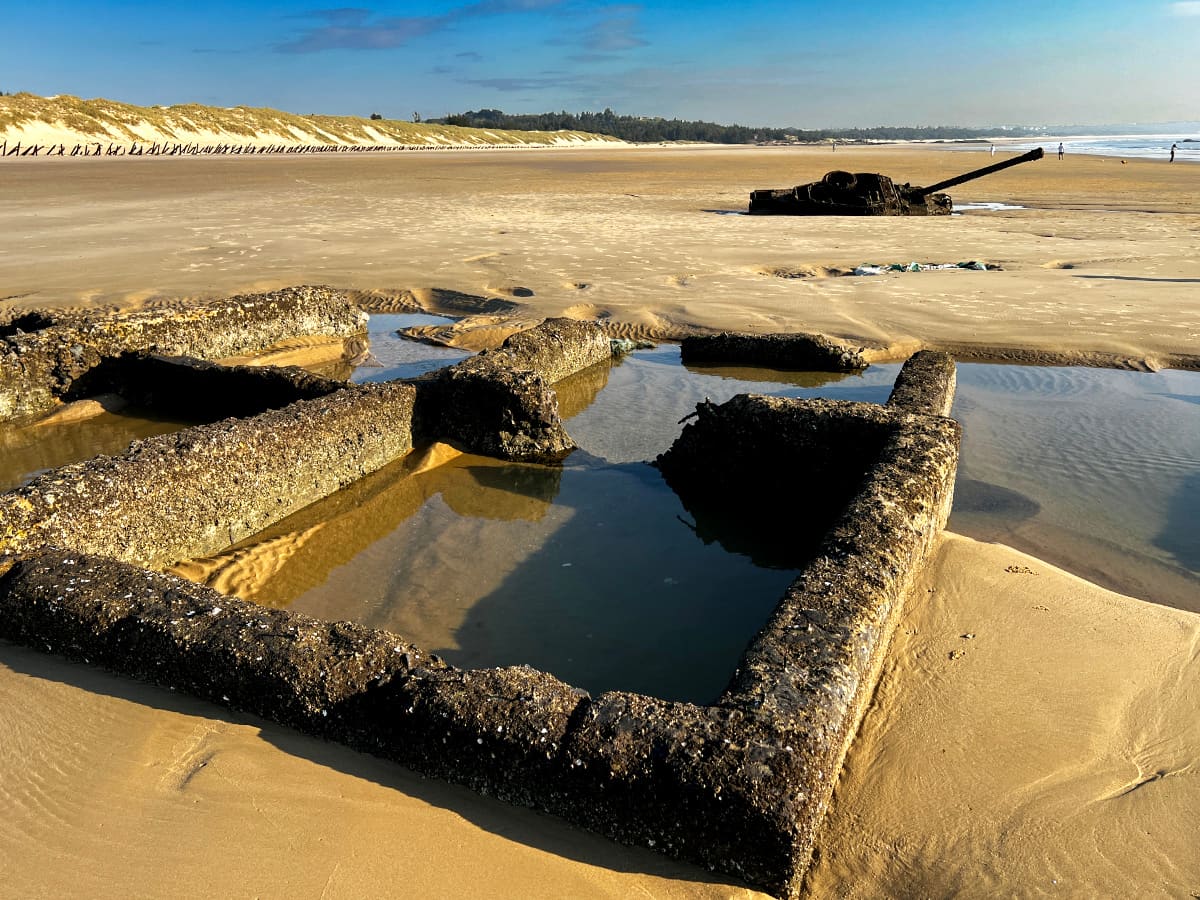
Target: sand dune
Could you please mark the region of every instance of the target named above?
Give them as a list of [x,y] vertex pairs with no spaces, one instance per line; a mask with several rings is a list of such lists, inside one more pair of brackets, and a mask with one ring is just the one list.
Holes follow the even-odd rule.
[[17,154],[37,145],[46,156],[51,146],[65,146],[67,154],[78,145],[119,149],[125,154],[138,145],[145,151],[152,145],[195,145],[199,147],[391,147],[566,146],[584,143],[623,143],[608,137],[573,131],[531,132],[457,127],[348,116],[298,115],[273,109],[241,107],[221,108],[189,104],[169,106],[140,107],[100,98],[87,100],[65,95],[45,98],[25,93],[0,96],[0,143]]

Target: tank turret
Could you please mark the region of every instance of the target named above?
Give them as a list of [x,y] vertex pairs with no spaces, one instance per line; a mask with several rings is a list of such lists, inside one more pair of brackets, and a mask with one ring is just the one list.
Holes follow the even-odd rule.
[[753,191],[750,196],[749,213],[761,215],[949,215],[953,207],[951,197],[942,190],[1026,162],[1041,159],[1044,154],[1040,147],[1028,153],[951,178],[926,187],[896,184],[886,176],[875,173],[853,173],[839,170],[828,172],[820,181],[799,185],[790,189],[770,189]]

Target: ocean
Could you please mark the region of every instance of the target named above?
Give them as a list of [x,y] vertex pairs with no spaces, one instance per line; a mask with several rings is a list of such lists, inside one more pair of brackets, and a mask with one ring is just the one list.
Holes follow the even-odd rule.
[[1048,155],[1057,153],[1057,144],[1062,141],[1065,154],[1087,154],[1131,159],[1135,158],[1168,159],[1171,145],[1177,144],[1176,161],[1200,162],[1200,128],[1189,133],[1117,136],[1058,136],[1035,140],[998,144],[996,149],[1015,150],[1028,150],[1041,145]]

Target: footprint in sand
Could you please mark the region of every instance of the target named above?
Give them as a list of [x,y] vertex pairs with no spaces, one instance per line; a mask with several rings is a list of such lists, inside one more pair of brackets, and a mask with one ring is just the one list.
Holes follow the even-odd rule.
[[159,789],[164,792],[173,794],[185,791],[194,778],[213,761],[219,751],[215,745],[220,733],[218,729],[208,726],[197,726],[189,737],[186,746],[175,747],[175,757],[166,767],[159,779]]

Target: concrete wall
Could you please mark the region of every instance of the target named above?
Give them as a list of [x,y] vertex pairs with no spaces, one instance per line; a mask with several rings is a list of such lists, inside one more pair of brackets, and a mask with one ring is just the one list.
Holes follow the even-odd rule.
[[525,461],[557,461],[576,446],[563,427],[553,383],[612,358],[611,341],[597,325],[568,319],[550,319],[533,329],[509,337],[497,351],[486,351],[416,382],[419,391],[414,427],[419,439],[445,441],[465,451]]
[[124,456],[97,458],[48,472],[24,487],[0,496],[0,554],[21,554],[50,544],[157,569],[181,560],[216,553],[410,451],[412,447],[411,419],[416,390],[407,384],[355,385],[321,398],[303,401],[247,419],[232,419],[135,442]]
[[285,339],[303,335],[349,336],[366,332],[366,314],[353,307],[341,292],[322,287],[296,287],[268,293],[238,296],[184,309],[150,310],[120,315],[71,317],[38,331],[0,337],[0,422],[35,418],[50,411],[75,380],[102,361],[129,351],[150,351],[165,355],[218,359],[262,349]]
[[818,334],[799,333],[751,334],[723,332],[718,334],[685,337],[681,343],[682,360],[686,363],[707,363],[753,365],[789,370],[816,371],[854,371],[868,368],[860,350]]
[[[345,743],[514,802],[556,813],[585,827],[739,876],[784,898],[797,896],[843,758],[874,688],[903,600],[950,512],[960,432],[953,420],[909,409],[948,404],[943,363],[934,359],[928,388],[890,406],[740,397],[721,407],[706,403],[659,465],[683,490],[743,499],[742,514],[804,519],[813,466],[828,462],[820,478],[846,482],[826,533],[742,658],[723,696],[708,708],[617,691],[592,697],[532,668],[461,671],[386,632],[259,607],[139,566],[160,566],[181,556],[209,554],[406,451],[412,406],[424,387],[397,384],[355,387],[246,420],[233,420],[143,442],[125,457],[66,467],[0,500],[0,635],[182,690]],[[535,353],[509,356],[501,369],[544,381],[601,354],[584,330],[577,361],[556,368]],[[426,422],[451,422],[453,411],[434,409],[437,388],[424,396]],[[465,366],[467,384],[485,384],[484,363]],[[475,411],[478,435],[487,412],[485,402]]]

